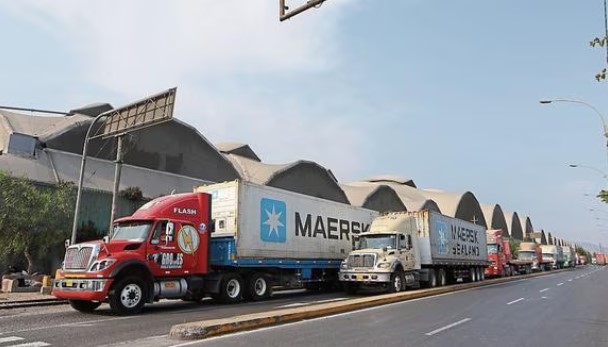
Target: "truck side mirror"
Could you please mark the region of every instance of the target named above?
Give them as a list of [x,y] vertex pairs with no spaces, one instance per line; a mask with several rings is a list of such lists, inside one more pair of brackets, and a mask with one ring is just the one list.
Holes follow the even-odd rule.
[[407,248],[410,249],[411,249],[413,245],[412,244],[412,240],[411,235],[408,234],[407,237]]
[[173,241],[174,231],[174,223],[172,222],[168,222],[166,226],[166,231],[165,229],[166,237],[166,242],[171,242]]
[[66,239],[64,242],[65,248],[67,249],[70,245],[70,239]]
[[102,239],[104,243],[108,243],[109,241],[109,235],[108,237],[107,235],[102,238]]

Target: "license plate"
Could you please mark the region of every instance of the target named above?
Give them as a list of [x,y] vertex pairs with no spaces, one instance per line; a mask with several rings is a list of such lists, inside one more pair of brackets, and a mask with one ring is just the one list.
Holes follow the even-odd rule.
[[66,287],[73,287],[73,281],[71,280],[66,280]]
[[363,279],[363,275],[356,275],[356,279],[358,280],[362,280]]

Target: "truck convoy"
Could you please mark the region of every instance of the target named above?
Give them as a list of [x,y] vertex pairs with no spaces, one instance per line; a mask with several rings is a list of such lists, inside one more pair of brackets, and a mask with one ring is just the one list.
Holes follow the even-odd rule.
[[489,264],[486,243],[486,232],[485,227],[431,211],[392,213],[380,216],[373,220],[369,230],[359,235],[356,249],[352,251],[340,266],[339,278],[349,292],[355,292],[364,287],[380,287],[390,292],[396,292],[424,285],[430,287],[441,286],[461,280],[477,281],[484,279],[484,268]]
[[[86,312],[95,310],[102,302],[108,301],[112,310],[119,314],[134,314],[141,310],[144,304],[167,298],[197,301],[208,295],[225,302],[237,302],[243,299],[260,300],[270,296],[272,286],[304,286],[336,281],[340,264],[353,248],[355,235],[367,233],[377,212],[270,187],[238,181],[198,187],[194,192],[161,197],[148,202],[132,215],[114,221],[112,239],[71,245],[67,248],[62,268],[58,271],[53,286],[53,295],[68,300],[74,309]],[[475,252],[485,259],[485,244],[476,244],[478,231],[458,228],[456,235],[463,240],[454,242],[454,251],[461,255]]]
[[543,271],[550,270],[553,264],[553,260],[544,258],[540,245],[533,242],[523,242],[519,243],[516,258],[512,253],[510,247],[509,240],[503,237],[502,230],[490,230],[487,232],[488,254],[488,258],[491,263],[486,269],[485,274],[489,277],[497,276],[501,277],[519,274],[528,274],[534,271]]

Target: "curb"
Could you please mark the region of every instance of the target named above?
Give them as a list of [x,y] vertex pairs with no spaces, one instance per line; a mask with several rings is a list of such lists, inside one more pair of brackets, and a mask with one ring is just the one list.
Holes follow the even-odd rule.
[[321,317],[399,302],[421,298],[473,288],[514,281],[553,274],[570,270],[563,269],[547,272],[543,272],[526,275],[485,280],[481,282],[451,285],[444,287],[372,296],[331,303],[313,305],[297,308],[276,310],[220,319],[193,322],[174,325],[170,330],[169,337],[180,340],[197,340],[237,332]]

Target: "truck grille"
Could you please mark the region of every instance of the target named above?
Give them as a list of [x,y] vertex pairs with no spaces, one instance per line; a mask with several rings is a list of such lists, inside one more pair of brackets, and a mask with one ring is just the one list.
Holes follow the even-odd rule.
[[350,255],[348,259],[348,266],[354,268],[373,268],[375,263],[375,255],[373,254],[356,254],[354,255]]
[[84,247],[80,248],[76,247],[71,247],[67,249],[64,262],[64,270],[86,270],[89,264],[91,256],[93,252],[93,247]]

